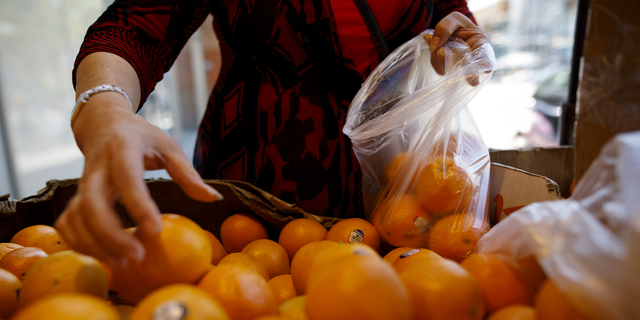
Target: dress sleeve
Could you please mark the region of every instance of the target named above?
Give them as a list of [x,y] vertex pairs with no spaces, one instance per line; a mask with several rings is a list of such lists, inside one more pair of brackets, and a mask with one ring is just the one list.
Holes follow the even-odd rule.
[[433,14],[429,28],[433,29],[439,21],[447,15],[452,12],[460,12],[472,21],[477,25],[477,23],[471,12],[468,9],[466,0],[433,0],[434,8]]
[[140,108],[157,83],[170,68],[188,39],[198,28],[210,12],[208,1],[193,1],[175,0],[153,1],[131,1],[117,0],[89,27],[75,61],[72,73],[72,79],[74,88],[77,82],[76,75],[78,66],[82,59],[93,52],[107,52],[115,54],[123,58],[130,63],[137,73],[140,82],[141,94]]

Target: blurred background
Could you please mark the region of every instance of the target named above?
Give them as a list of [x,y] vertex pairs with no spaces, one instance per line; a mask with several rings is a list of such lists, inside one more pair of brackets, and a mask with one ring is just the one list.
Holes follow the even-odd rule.
[[[11,1],[2,0],[0,4],[0,194],[11,193],[11,199],[19,199],[35,194],[46,185],[47,180],[77,178],[82,175],[83,157],[76,145],[69,124],[70,114],[76,100],[70,76],[74,60],[87,28],[113,0],[33,0]],[[493,149],[511,149],[557,145],[557,124],[560,114],[560,104],[567,96],[577,4],[577,0],[466,0],[480,26],[489,34],[498,62],[498,69],[491,80],[469,105],[487,146]],[[158,85],[139,114],[177,139],[188,157],[193,157],[196,130],[206,105],[208,95],[216,80],[220,65],[219,48],[209,20],[192,37],[171,70]],[[164,170],[147,172],[146,178],[169,177]]]

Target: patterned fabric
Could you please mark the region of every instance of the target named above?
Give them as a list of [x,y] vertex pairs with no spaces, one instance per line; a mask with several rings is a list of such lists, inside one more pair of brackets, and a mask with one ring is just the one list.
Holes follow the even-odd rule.
[[[219,39],[223,65],[199,129],[193,164],[204,178],[241,180],[250,182],[285,201],[294,203],[313,214],[343,217],[362,216],[361,173],[349,140],[342,132],[349,104],[364,81],[347,53],[343,50],[329,0],[224,0],[220,1],[156,0],[115,1],[89,29],[78,56],[73,73],[74,86],[77,64],[88,54],[98,51],[112,52],[123,57],[134,67],[140,79],[143,103],[156,84],[169,69],[186,42],[210,13],[214,16],[213,26]],[[438,19],[455,10],[471,17],[464,0],[406,0],[405,10],[395,15],[390,25],[383,32],[392,50],[427,28],[433,28]],[[371,71],[379,61],[377,56],[371,59]]]

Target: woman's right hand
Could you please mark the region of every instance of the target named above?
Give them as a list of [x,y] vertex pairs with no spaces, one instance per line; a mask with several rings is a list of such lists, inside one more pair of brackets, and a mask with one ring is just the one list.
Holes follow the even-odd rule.
[[223,199],[215,189],[205,183],[184,154],[179,144],[170,136],[133,112],[130,104],[121,94],[112,92],[103,92],[95,95],[86,103],[78,116],[73,128],[76,140],[85,157],[85,166],[77,190],[56,222],[55,226],[74,250],[103,260],[113,266],[124,266],[127,260],[139,261],[144,258],[144,248],[136,238],[124,232],[118,216],[114,209],[114,202],[117,197],[122,201],[132,219],[137,223],[139,231],[145,236],[158,235],[161,229],[160,213],[147,188],[144,178],[145,170],[165,169],[186,194],[196,200],[207,202]]

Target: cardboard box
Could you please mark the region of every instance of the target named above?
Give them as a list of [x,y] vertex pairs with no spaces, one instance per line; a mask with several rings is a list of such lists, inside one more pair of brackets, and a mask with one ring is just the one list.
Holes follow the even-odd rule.
[[640,20],[636,17],[640,9],[640,2],[636,0],[591,0],[582,65],[580,85],[578,93],[577,116],[575,135],[576,181],[578,181],[598,154],[602,146],[616,134],[640,129],[640,81],[637,77],[640,73]]
[[[226,200],[209,203],[198,202],[190,198],[171,180],[160,179],[156,180],[152,179],[146,182],[152,197],[162,213],[177,213],[188,217],[206,229],[210,231],[219,238],[219,228],[226,217],[235,213],[244,212],[252,213],[261,218],[269,230],[271,238],[277,239],[278,232],[286,223],[294,219],[304,217],[314,219],[318,221],[328,228],[341,219],[336,218],[316,216],[305,212],[296,206],[289,204],[250,184],[239,181],[217,180],[204,180],[215,188],[224,196]],[[78,179],[70,180],[53,180],[48,182],[46,187],[33,196],[18,200],[0,200],[0,242],[8,242],[15,233],[25,227],[38,224],[52,225],[57,217],[61,214],[70,198],[76,193]],[[125,209],[120,203],[116,203],[115,207],[125,228],[135,225],[129,217]]]
[[562,197],[568,198],[570,194],[570,186],[574,176],[574,150],[573,146],[564,146],[560,147],[535,148],[516,150],[498,150],[489,152],[492,163],[496,163],[520,169],[528,172],[546,177],[552,180],[558,184]]
[[[297,206],[287,203],[268,193],[250,184],[239,181],[217,180],[205,180],[224,196],[226,200],[210,203],[201,203],[190,198],[171,180],[147,180],[148,188],[160,211],[166,213],[177,213],[187,216],[218,237],[220,226],[226,217],[234,213],[245,212],[253,213],[262,219],[268,227],[271,239],[277,239],[279,231],[286,223],[294,219],[304,217],[316,220],[328,228],[341,219],[317,216],[306,212]],[[490,210],[493,224],[512,213],[515,209],[533,202],[560,199],[560,187],[553,180],[537,174],[494,162],[491,167],[490,188]],[[78,179],[70,180],[52,180],[36,195],[19,200],[0,200],[0,242],[8,242],[14,233],[25,227],[37,224],[52,225],[57,217],[61,214],[70,198],[75,194]],[[524,163],[531,161],[532,155],[545,158],[547,154],[555,155],[556,151],[541,149],[532,152],[522,151],[514,151],[519,157],[506,157],[509,153],[502,152],[496,153],[506,159],[515,158]],[[116,203],[115,208],[120,217],[124,227],[134,226],[122,204]]]
[[559,200],[561,199],[560,190],[558,184],[546,177],[512,167],[503,165],[494,162],[491,166],[491,175],[489,187],[489,208],[491,225],[494,225],[504,219],[517,210],[529,204],[536,202]]

